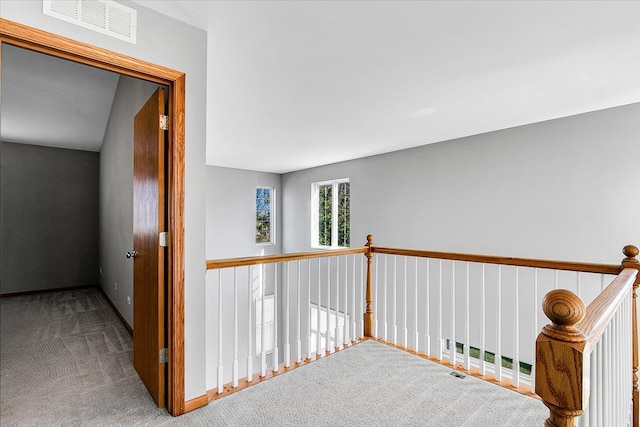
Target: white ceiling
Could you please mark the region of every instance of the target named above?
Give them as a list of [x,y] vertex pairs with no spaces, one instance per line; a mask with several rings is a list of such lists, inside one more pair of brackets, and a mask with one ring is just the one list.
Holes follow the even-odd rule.
[[[208,31],[207,132],[207,164],[280,173],[482,133],[636,102],[640,102],[640,1],[214,1],[140,1],[135,2]],[[3,130],[4,126],[5,79],[3,59]]]
[[120,75],[11,46],[4,44],[2,48],[2,76],[0,112],[0,138],[4,141],[90,151],[99,151],[101,146],[109,116],[119,76]]

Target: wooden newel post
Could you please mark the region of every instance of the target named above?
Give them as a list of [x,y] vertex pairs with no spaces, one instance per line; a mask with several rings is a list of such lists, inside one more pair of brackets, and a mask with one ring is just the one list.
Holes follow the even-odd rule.
[[632,365],[632,379],[633,389],[632,393],[633,403],[633,427],[639,427],[640,399],[638,380],[638,368],[639,364],[638,355],[638,328],[637,305],[637,292],[640,281],[640,262],[637,258],[639,251],[638,247],[632,245],[628,245],[623,248],[623,252],[626,257],[622,262],[622,268],[633,268],[638,270],[638,275],[635,280],[633,288],[632,309]]
[[588,354],[586,358],[583,352],[586,340],[584,335],[574,326],[585,317],[586,310],[584,304],[578,296],[567,290],[559,289],[547,293],[542,302],[542,309],[552,323],[545,326],[536,341],[536,372],[535,391],[550,410],[550,416],[545,422],[545,427],[575,427],[575,418],[581,415],[588,402],[588,387],[583,384],[584,375],[588,373],[588,367],[584,363],[589,363]]
[[364,337],[373,337],[374,316],[372,306],[373,299],[372,278],[373,242],[373,235],[367,235],[367,242],[365,245],[369,250],[364,254],[367,258],[366,297],[366,304],[364,316]]

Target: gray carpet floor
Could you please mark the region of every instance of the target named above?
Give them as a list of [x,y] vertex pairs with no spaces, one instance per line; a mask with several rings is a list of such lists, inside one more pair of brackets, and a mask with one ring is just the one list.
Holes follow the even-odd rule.
[[214,402],[205,407],[176,418],[156,407],[133,369],[131,361],[132,340],[99,291],[90,289],[0,298],[0,426],[330,426],[542,426],[548,412],[541,402],[468,376],[463,379],[450,376],[451,370],[394,348],[372,341],[365,342]]

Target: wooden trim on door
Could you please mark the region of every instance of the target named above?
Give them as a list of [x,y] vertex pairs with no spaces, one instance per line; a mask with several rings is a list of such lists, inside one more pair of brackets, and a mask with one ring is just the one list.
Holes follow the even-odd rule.
[[167,386],[168,393],[167,408],[171,415],[182,415],[185,411],[184,366],[184,223],[185,119],[185,73],[150,63],[115,52],[104,49],[0,18],[0,53],[2,43],[8,44],[136,78],[142,79],[169,86],[170,99],[169,108],[170,145],[169,152],[169,222],[169,244],[168,248],[169,266],[167,274],[168,282],[168,309],[166,315],[168,329],[168,350],[169,354],[168,371],[169,378]]

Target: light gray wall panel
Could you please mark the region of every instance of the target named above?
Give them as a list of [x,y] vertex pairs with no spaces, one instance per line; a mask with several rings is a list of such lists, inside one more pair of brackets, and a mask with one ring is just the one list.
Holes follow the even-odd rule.
[[5,293],[98,284],[98,186],[99,160],[98,153],[2,142],[0,164],[1,232],[1,276],[0,291]]
[[443,143],[286,174],[283,178],[284,252],[305,251],[310,249],[310,186],[312,182],[349,176],[351,183],[351,246],[364,245],[366,235],[372,233],[378,245],[461,252],[613,263],[621,262],[623,245],[640,243],[640,210],[638,162],[640,155],[640,103],[626,106],[469,137]]
[[129,324],[133,328],[133,300],[128,304],[127,297],[133,298],[133,260],[125,257],[126,252],[133,250],[133,156],[134,132],[133,125],[135,115],[160,85],[136,79],[120,76],[100,155],[100,265],[102,269],[100,284],[111,300]]

